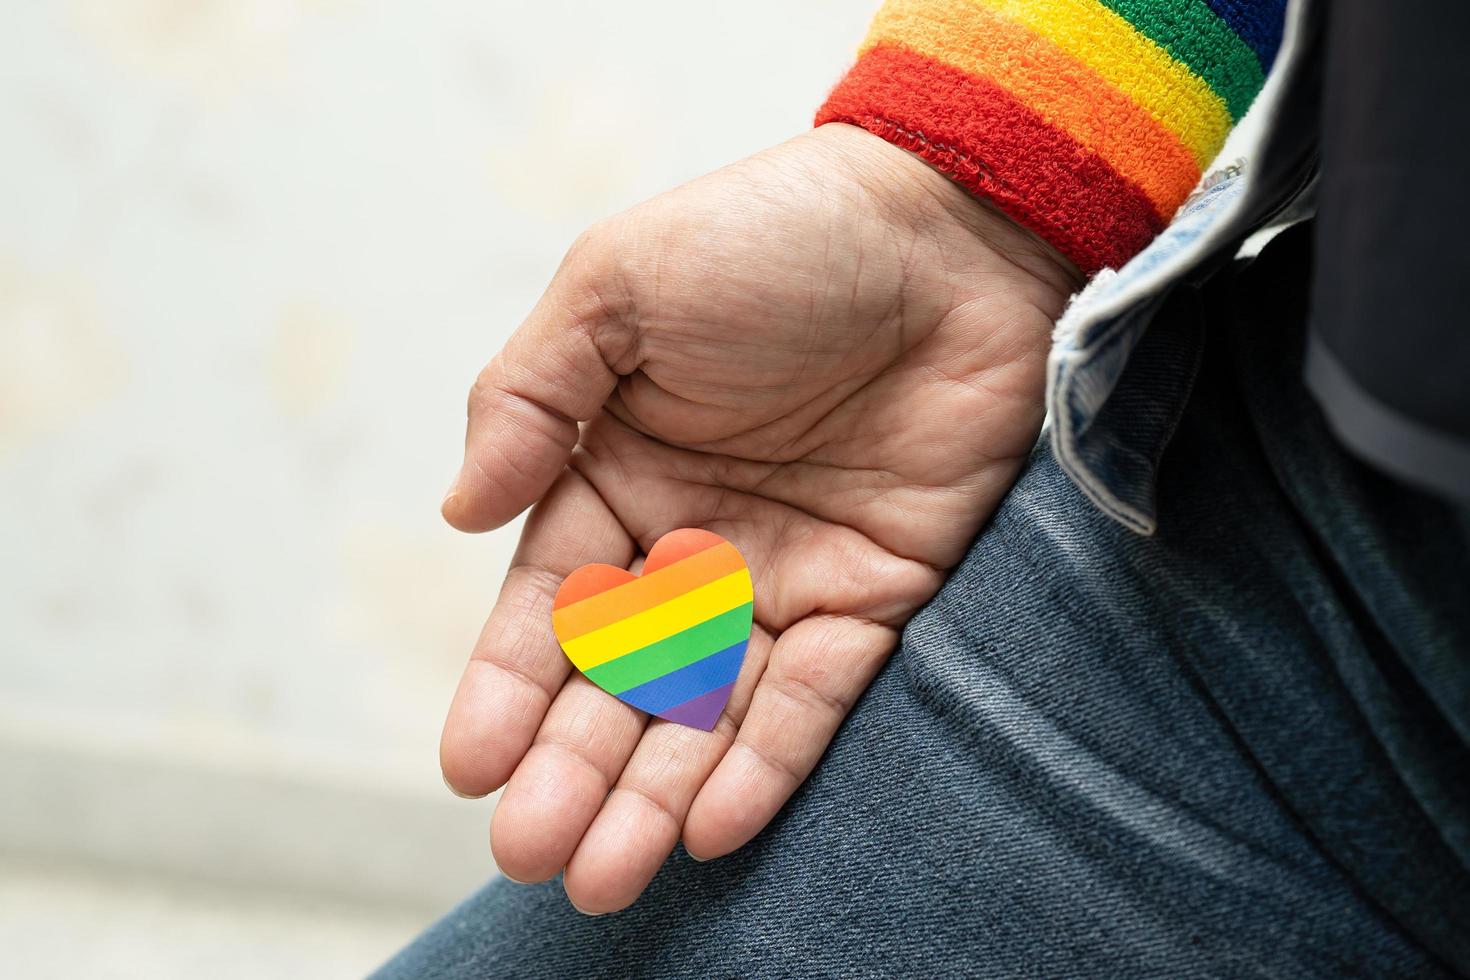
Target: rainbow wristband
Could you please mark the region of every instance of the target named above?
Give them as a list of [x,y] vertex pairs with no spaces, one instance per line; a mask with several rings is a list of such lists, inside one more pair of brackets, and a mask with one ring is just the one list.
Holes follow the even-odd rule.
[[1280,43],[1286,0],[891,0],[878,12],[855,64],[817,113],[816,124],[845,121],[914,152],[1052,243],[1087,273],[1121,265],[1148,244],[1173,215],[1259,91]]

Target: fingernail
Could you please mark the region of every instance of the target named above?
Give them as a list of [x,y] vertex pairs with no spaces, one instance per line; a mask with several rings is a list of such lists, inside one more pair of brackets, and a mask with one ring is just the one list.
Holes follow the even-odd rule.
[[581,908],[573,901],[572,902],[569,896],[568,900],[572,907],[581,914],[588,917],[599,917],[608,913],[591,912]]
[[453,795],[462,799],[469,800],[475,800],[482,799],[489,794],[472,795],[461,792],[451,784],[446,775],[441,773],[441,777],[445,785]]

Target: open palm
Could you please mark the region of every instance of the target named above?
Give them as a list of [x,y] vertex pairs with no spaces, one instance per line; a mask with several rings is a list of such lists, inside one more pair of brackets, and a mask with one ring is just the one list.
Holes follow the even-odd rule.
[[[1049,328],[1077,279],[1052,251],[906,153],[854,128],[832,124],[697,181],[595,227],[578,241],[525,325],[481,375],[471,395],[465,466],[444,504],[445,518],[464,531],[498,527],[535,502],[511,570],[453,701],[441,746],[445,778],[460,793],[478,796],[508,783],[493,818],[492,845],[499,867],[515,881],[542,881],[564,870],[567,895],[584,912],[609,912],[633,902],[680,839],[696,858],[714,858],[742,846],[766,824],[816,764],[844,717],[895,647],[900,627],[931,596],[1016,476],[1040,425]],[[755,622],[746,659],[723,717],[711,733],[654,719],[601,691],[572,669],[551,632],[551,600],[565,575],[591,561],[632,567],[660,536],[677,527],[704,527],[733,541],[749,563],[755,587]]]

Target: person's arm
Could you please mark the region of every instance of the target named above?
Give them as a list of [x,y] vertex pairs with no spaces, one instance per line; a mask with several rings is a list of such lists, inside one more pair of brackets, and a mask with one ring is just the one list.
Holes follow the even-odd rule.
[[918,155],[1050,242],[1087,274],[1125,263],[1165,226],[1260,89],[1280,44],[1285,0],[889,0],[873,23],[858,60],[818,113],[817,124],[835,121],[854,124]]
[[[938,73],[897,45],[872,47],[834,94],[817,129],[593,226],[572,249],[535,310],[471,390],[464,468],[442,504],[447,521],[466,532],[498,527],[534,503],[512,568],[450,708],[440,752],[446,780],[460,793],[479,796],[505,785],[490,834],[497,863],[509,878],[536,882],[560,874],[575,906],[597,913],[633,902],[678,842],[703,860],[734,851],[761,830],[813,769],[844,718],[896,645],[902,625],[935,593],[1019,473],[1041,427],[1049,332],[1081,275],[1143,246],[1229,127],[1229,112],[1195,120],[1190,153],[1161,156],[1151,198],[1098,153],[1048,137],[1034,120],[1077,84],[1062,55],[1021,30],[990,30],[986,5],[901,2],[884,7],[878,25],[954,23],[953,57],[1006,57],[1033,69],[997,113],[999,84]],[[551,631],[551,601],[565,575],[591,561],[627,566],[669,529],[704,526],[737,544],[755,581],[755,626],[740,678],[713,732],[654,721],[572,672]],[[1167,143],[1155,130],[1109,121],[1091,135],[1146,162]],[[1166,70],[1159,43],[1138,32],[1116,58],[1155,52],[1130,77]],[[1103,4],[1009,3],[1006,8],[1060,16],[1075,6],[1103,18]],[[1073,38],[1113,46],[1116,37],[1091,31]],[[1260,63],[1239,84],[1253,92]]]

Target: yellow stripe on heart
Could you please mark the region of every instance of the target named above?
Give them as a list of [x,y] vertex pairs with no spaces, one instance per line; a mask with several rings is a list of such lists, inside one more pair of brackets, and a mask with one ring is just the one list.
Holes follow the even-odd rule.
[[742,569],[647,610],[562,643],[564,651],[578,669],[585,671],[696,626],[713,617],[752,601],[753,589],[748,570]]

